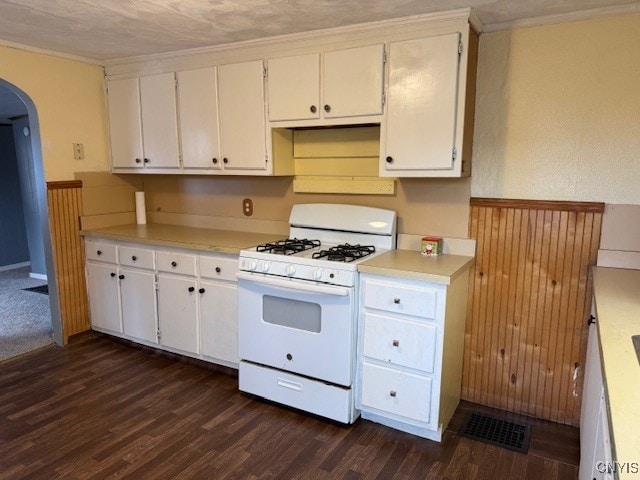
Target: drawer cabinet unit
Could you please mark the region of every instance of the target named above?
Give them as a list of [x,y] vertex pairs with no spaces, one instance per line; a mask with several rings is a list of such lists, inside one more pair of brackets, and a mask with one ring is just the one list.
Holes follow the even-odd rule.
[[360,275],[360,302],[357,371],[357,405],[363,418],[371,420],[430,439],[440,441],[443,432],[457,406],[460,397],[468,270],[449,283],[445,284],[364,273]]
[[237,324],[237,278],[238,260],[236,256],[218,254],[209,256],[199,256],[199,262],[200,280],[199,284],[200,300],[199,307],[201,331],[201,344],[202,354],[227,364],[236,365],[239,361],[238,355]]
[[383,70],[384,44],[373,45],[326,52],[322,54],[316,53],[273,59],[268,60],[268,86],[269,120],[273,122],[278,121],[325,119],[379,115],[383,112]]
[[204,253],[172,248],[159,248],[99,239],[87,239],[85,243],[87,282],[92,329],[131,340],[145,345],[154,346],[207,361],[237,368],[238,363],[237,328],[237,255]]
[[158,251],[158,319],[160,334],[160,341],[163,346],[183,352],[193,354],[199,354],[198,297],[196,255],[171,251]]

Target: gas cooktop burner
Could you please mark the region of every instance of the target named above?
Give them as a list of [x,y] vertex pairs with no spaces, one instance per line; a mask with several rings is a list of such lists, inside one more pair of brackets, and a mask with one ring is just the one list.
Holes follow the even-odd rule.
[[284,255],[290,255],[314,248],[319,247],[321,242],[317,240],[300,239],[294,238],[292,239],[286,239],[257,246],[255,251]]
[[322,250],[312,254],[312,258],[317,259],[324,258],[330,261],[350,262],[369,255],[375,252],[375,247],[371,246],[351,245],[347,243],[332,247],[327,250]]

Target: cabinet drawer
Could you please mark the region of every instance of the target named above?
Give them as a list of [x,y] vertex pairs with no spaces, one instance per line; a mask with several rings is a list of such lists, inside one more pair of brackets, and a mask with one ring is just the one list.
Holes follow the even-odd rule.
[[236,276],[238,265],[238,258],[233,256],[226,257],[228,256],[199,256],[200,272],[200,276],[204,278],[216,279],[232,281],[236,281]]
[[403,285],[396,283],[373,280],[368,279],[365,283],[364,302],[364,306],[368,308],[372,308],[395,313],[415,316],[431,319],[436,319],[436,311],[437,289],[426,286],[415,286]]
[[157,251],[157,258],[158,270],[168,272],[192,276],[196,276],[196,256],[194,255],[161,251]]
[[362,376],[362,409],[368,407],[426,423],[430,421],[432,380],[428,377],[421,376],[374,365],[364,362]]
[[369,313],[366,313],[364,321],[364,329],[363,352],[364,356],[406,367],[417,369],[429,373],[434,372],[437,332],[437,327],[432,324],[400,320]]
[[110,263],[117,263],[117,249],[116,245],[90,241],[85,241],[85,255],[87,260],[92,260]]
[[123,246],[119,246],[119,260],[121,265],[137,267],[147,269],[155,269],[155,258],[154,251],[149,249]]

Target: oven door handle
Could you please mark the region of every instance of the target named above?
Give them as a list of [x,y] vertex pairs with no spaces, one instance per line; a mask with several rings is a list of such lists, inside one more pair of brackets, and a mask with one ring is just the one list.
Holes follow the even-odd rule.
[[350,288],[337,286],[312,284],[307,284],[300,282],[293,282],[288,280],[252,274],[241,271],[237,271],[237,278],[240,280],[244,280],[273,287],[282,288],[289,290],[300,291],[308,293],[327,294],[339,296],[347,296],[350,292]]

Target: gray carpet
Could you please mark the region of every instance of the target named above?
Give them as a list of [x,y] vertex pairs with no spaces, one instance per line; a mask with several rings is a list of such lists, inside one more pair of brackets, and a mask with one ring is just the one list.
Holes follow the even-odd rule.
[[23,267],[18,269],[0,272],[0,361],[15,356],[28,352],[53,343],[51,321],[48,295],[22,290],[23,288],[34,287],[46,283],[41,280],[33,279],[28,276],[30,267]]

